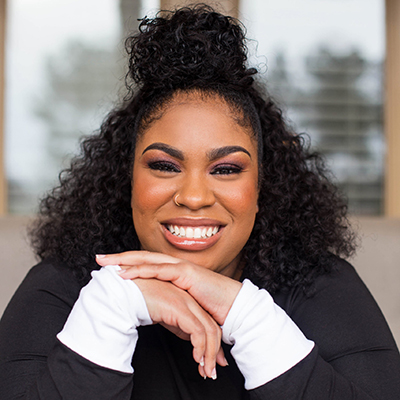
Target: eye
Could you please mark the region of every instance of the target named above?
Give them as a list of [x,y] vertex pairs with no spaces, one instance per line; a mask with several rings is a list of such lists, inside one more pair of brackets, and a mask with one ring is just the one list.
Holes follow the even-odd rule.
[[224,165],[219,165],[213,168],[212,172],[211,170],[211,175],[227,175],[238,174],[242,172],[243,168],[239,166],[230,164],[222,164]]
[[164,161],[154,161],[148,163],[148,167],[152,170],[166,172],[170,172],[179,173],[180,169],[174,164],[170,162]]

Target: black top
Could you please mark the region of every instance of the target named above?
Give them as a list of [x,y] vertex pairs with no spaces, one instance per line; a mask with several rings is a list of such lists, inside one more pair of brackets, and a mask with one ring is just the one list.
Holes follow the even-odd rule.
[[202,379],[193,360],[191,344],[178,338],[159,325],[139,327],[139,338],[133,360],[134,376],[98,366],[72,352],[56,339],[56,335],[62,328],[82,287],[69,270],[56,262],[45,261],[32,268],[10,302],[0,322],[0,399],[85,400],[115,399],[119,400],[140,399],[260,399],[277,400],[308,399],[312,400],[329,399],[346,400],[355,399],[400,400],[400,357],[393,338],[378,306],[352,267],[339,258],[334,273],[317,277],[314,296],[308,297],[298,288],[282,290],[274,296],[275,302],[284,309],[308,338],[316,343],[314,350],[301,362],[281,376],[258,388],[248,391],[244,389],[244,380],[229,352],[230,346],[223,344],[229,367],[218,367],[217,381]]

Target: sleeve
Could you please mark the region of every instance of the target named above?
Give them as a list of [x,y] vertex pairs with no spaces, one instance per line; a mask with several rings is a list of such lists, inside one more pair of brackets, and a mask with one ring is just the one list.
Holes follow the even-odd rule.
[[125,280],[117,274],[118,266],[106,266],[97,271],[92,272],[92,279],[87,286],[82,289],[78,299],[75,303],[64,327],[57,337],[63,344],[86,359],[98,365],[122,372],[133,373],[131,364],[138,337],[137,327],[152,324],[143,295],[135,283],[130,280]]
[[259,288],[246,279],[228,314],[225,322],[222,327],[223,339],[225,343],[233,345],[231,352],[237,365],[245,379],[245,388],[249,390],[260,386],[272,380],[287,371],[307,356],[314,346],[313,342],[306,339],[300,330],[280,307],[276,305],[268,292]]
[[[307,296],[300,291],[294,291],[287,298],[285,304],[287,325],[269,320],[273,327],[263,323],[255,325],[253,319],[256,314],[265,318],[277,305],[272,306],[269,297],[264,295],[264,301],[260,301],[260,294],[240,299],[245,292],[243,287],[231,309],[234,315],[228,316],[223,328],[223,337],[227,336],[226,327],[230,332],[230,340],[234,344],[231,351],[245,379],[250,398],[260,400],[297,399],[308,400],[321,399],[344,400],[392,400],[400,398],[400,358],[396,345],[384,318],[371,295],[350,265],[342,261],[339,270],[318,280],[314,296]],[[293,356],[293,344],[298,336],[293,336],[293,322],[308,339],[316,342],[310,353],[302,358],[298,353],[298,361],[287,356],[287,348]],[[241,307],[235,308],[235,302],[242,303]],[[253,311],[249,311],[250,302],[254,307]],[[280,333],[274,336],[277,326]],[[286,336],[286,346],[281,340]],[[265,327],[261,333],[260,325]],[[246,342],[252,343],[244,348]],[[265,378],[263,383],[260,374]],[[282,368],[282,363],[287,366]]]
[[[141,319],[144,324],[151,322],[146,309],[142,316],[128,314],[131,324],[125,323],[113,332],[112,323],[106,323],[110,314],[106,307],[107,299],[103,296],[97,313],[93,312],[93,318],[86,318],[85,313],[97,308],[93,302],[98,290],[111,275],[117,280],[110,285],[112,291],[118,290],[118,298],[110,302],[110,307],[117,307],[117,320],[122,312],[121,307],[127,307],[127,302],[131,301],[125,281],[110,269],[98,273],[85,288],[84,294],[76,301],[80,290],[75,280],[64,271],[48,265],[38,264],[28,275],[17,291],[6,310],[0,323],[0,396],[1,400],[22,399],[30,400],[85,399],[130,399],[133,383],[131,366],[126,363],[133,351],[137,336],[134,324]],[[112,350],[99,344],[102,339],[104,343],[116,340],[115,351],[120,353],[121,345],[128,339],[131,353],[122,352],[119,365],[115,363],[115,357],[111,358],[112,365],[107,364],[106,358]],[[77,336],[83,340],[75,340],[74,333],[77,329],[81,333]],[[94,347],[87,344],[101,345],[97,352],[93,352]],[[60,340],[55,337],[61,331]],[[118,287],[118,280],[123,284]],[[135,297],[140,302],[145,300]]]

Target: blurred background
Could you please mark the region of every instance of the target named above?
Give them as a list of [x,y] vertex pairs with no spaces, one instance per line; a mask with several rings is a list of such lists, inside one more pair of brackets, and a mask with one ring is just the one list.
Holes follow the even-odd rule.
[[[224,0],[217,3],[217,9],[240,19],[248,30],[249,63],[260,71],[260,79],[267,84],[270,93],[283,108],[287,121],[296,131],[308,133],[313,148],[324,154],[336,182],[348,199],[350,211],[355,224],[360,226],[361,247],[354,264],[373,292],[400,339],[400,292],[397,288],[400,281],[400,153],[400,0]],[[0,293],[5,290],[4,301],[0,299],[0,311],[34,259],[23,238],[26,223],[37,209],[38,199],[57,183],[59,172],[79,150],[79,139],[96,131],[107,113],[123,97],[126,62],[123,39],[138,28],[138,19],[155,15],[157,11],[193,2],[160,0],[0,0],[0,216],[0,248],[4,263],[18,265],[8,274],[9,280],[0,281]],[[24,262],[14,256],[24,257]]]
[[[383,119],[385,40],[385,0],[237,0],[219,2],[219,8],[239,18],[248,28],[250,63],[258,68],[271,93],[284,108],[288,122],[299,132],[308,132],[313,147],[324,154],[338,184],[348,198],[351,213],[366,215],[383,215],[385,211],[385,159],[387,144],[384,137]],[[161,8],[170,8],[185,2],[147,0],[7,0],[5,41],[4,148],[5,181],[7,186],[6,212],[15,214],[29,214],[35,211],[39,197],[56,183],[58,173],[79,149],[79,138],[97,129],[107,112],[123,94],[125,69],[124,38],[138,27],[138,18],[154,14]]]

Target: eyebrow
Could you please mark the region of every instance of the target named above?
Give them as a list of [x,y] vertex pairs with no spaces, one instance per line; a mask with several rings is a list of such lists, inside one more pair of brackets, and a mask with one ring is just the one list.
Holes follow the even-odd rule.
[[157,142],[148,146],[142,153],[142,155],[146,152],[153,149],[162,151],[168,154],[173,157],[178,159],[182,161],[184,160],[184,153],[179,150],[173,147],[163,143]]
[[250,152],[241,146],[225,146],[223,147],[214,149],[208,152],[207,154],[210,161],[213,161],[223,157],[229,154],[239,152],[243,152],[248,155],[251,158]]
[[[225,146],[218,148],[214,149],[208,152],[207,155],[210,161],[214,161],[227,155],[238,152],[242,152],[246,154],[251,158],[250,152],[241,146]],[[183,152],[173,147],[163,143],[157,142],[148,146],[142,153],[142,156],[146,152],[153,149],[162,151],[168,154],[173,157],[183,161],[185,157],[184,156]]]

